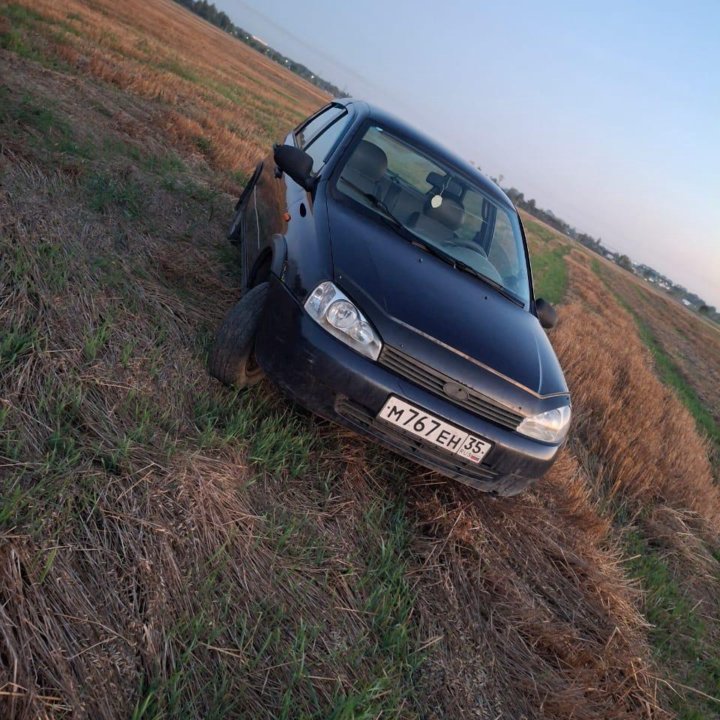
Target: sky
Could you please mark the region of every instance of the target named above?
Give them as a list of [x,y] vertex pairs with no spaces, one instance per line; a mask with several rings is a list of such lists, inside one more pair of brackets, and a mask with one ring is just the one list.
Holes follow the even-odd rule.
[[364,0],[360,2],[265,0],[214,0],[236,24],[344,90],[375,103],[413,123],[492,176],[503,176],[502,185],[515,187],[580,230],[601,238],[605,247],[628,254],[634,262],[645,262],[720,309],[720,0],[675,2],[636,0],[594,2],[454,0]]

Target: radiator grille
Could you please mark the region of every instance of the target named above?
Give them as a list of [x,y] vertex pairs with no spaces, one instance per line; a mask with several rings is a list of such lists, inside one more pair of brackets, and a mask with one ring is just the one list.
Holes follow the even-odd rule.
[[[515,430],[523,419],[523,415],[514,412],[476,391],[464,385],[457,383],[453,379],[407,355],[399,350],[390,346],[385,345],[378,360],[380,364],[413,383],[451,402],[472,412],[481,418],[507,429]],[[452,397],[445,393],[443,389],[446,383],[453,383],[461,386],[468,396],[463,398]]]

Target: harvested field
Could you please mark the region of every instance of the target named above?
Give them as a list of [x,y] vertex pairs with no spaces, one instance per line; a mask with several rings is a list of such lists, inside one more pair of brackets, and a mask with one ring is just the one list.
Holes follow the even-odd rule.
[[0,712],[2,718],[486,718],[713,718],[720,714],[718,656],[720,499],[707,444],[675,392],[662,383],[632,318],[593,270],[589,257],[562,239],[529,234],[541,277],[563,301],[560,326],[551,333],[574,394],[573,439],[547,478],[518,499],[493,499],[427,472],[303,412],[266,383],[240,396],[210,380],[204,366],[212,329],[238,296],[238,258],[223,238],[235,195],[259,155],[297,120],[325,101],[316,89],[168,1],[30,0],[0,6]]

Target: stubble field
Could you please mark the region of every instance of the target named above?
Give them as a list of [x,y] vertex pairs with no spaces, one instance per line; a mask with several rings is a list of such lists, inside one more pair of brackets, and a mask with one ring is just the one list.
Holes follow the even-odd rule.
[[0,716],[11,718],[488,718],[713,718],[720,715],[720,506],[713,434],[718,422],[718,333],[679,307],[660,302],[634,281],[531,219],[527,222],[537,284],[560,307],[561,323],[550,333],[574,395],[572,440],[545,481],[514,500],[490,498],[413,466],[301,411],[266,384],[238,396],[208,378],[204,364],[213,328],[238,296],[238,259],[223,237],[236,193],[267,146],[325,100],[316,89],[168,1],[30,0],[0,5]]

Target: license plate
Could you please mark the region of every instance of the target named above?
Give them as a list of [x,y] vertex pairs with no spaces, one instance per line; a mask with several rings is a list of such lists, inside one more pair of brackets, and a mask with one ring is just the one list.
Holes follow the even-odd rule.
[[492,446],[489,442],[475,436],[464,430],[442,420],[424,410],[391,395],[377,416],[378,419],[399,427],[412,434],[426,441],[465,458],[474,463],[480,463]]

